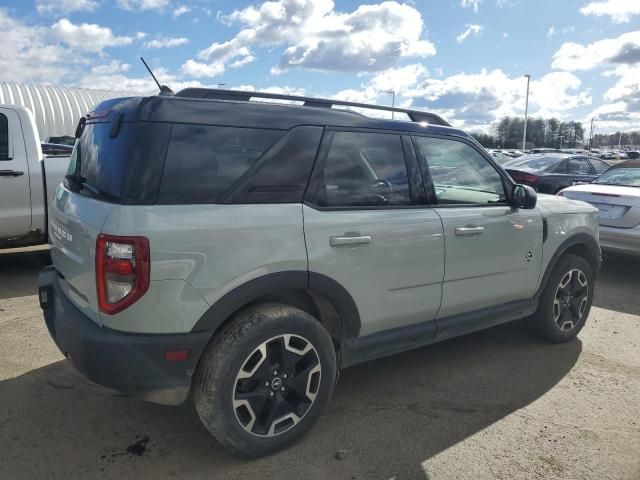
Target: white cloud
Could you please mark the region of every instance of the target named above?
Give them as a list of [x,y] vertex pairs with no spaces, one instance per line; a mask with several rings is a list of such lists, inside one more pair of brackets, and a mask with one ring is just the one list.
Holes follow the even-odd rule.
[[150,10],[163,9],[169,5],[169,0],[117,0],[117,5],[121,8],[127,10],[141,10],[139,11]]
[[634,15],[640,15],[640,0],[601,0],[599,1],[592,1],[580,9],[580,12],[584,15],[605,16],[609,16],[614,23],[628,23]]
[[551,26],[548,31],[547,33],[547,37],[550,38],[556,35],[556,30],[555,26]]
[[183,5],[181,5],[174,9],[174,10],[172,14],[174,19],[175,18],[176,18],[191,11],[190,7]]
[[[483,69],[479,73],[473,74],[462,73],[439,79],[429,78],[418,88],[405,92],[404,95],[413,99],[412,106],[434,111],[458,126],[488,129],[493,122],[505,116],[523,115],[527,81],[522,77],[511,77],[500,69],[489,71]],[[530,114],[535,115],[564,117],[571,110],[577,107],[592,104],[592,99],[589,90],[580,91],[581,81],[574,75],[568,72],[553,72],[539,79],[531,81],[530,100]]]
[[79,25],[75,25],[66,18],[63,18],[51,26],[51,31],[55,37],[72,47],[82,50],[96,52],[101,52],[104,48],[127,45],[132,43],[132,37],[114,35],[111,29],[94,24],[90,24],[84,23]]
[[427,57],[435,54],[435,45],[422,38],[424,25],[420,12],[411,6],[390,1],[369,5],[362,5],[350,13],[337,12],[333,0],[274,0],[257,6],[253,5],[220,17],[226,24],[240,23],[243,29],[233,38],[225,42],[215,42],[208,48],[198,53],[197,60],[189,59],[183,66],[183,71],[204,76],[224,71],[227,64],[253,56],[251,48],[255,45],[265,47],[285,46],[279,64],[272,69],[272,73],[278,73],[295,67],[320,70],[363,72],[380,71],[390,67],[403,58]]
[[462,43],[472,34],[477,36],[483,29],[484,27],[480,25],[474,24],[465,24],[465,30],[456,37],[457,43]]
[[144,48],[151,48],[155,49],[162,48],[167,48],[179,46],[187,44],[190,41],[184,37],[177,37],[175,38],[163,38],[151,40],[144,43]]
[[35,5],[38,13],[42,14],[59,13],[65,14],[76,11],[94,11],[98,6],[98,2],[94,0],[36,0]]
[[7,10],[0,8],[0,30],[2,34],[2,42],[11,48],[0,48],[0,69],[2,80],[18,82],[43,82],[50,83],[60,81],[73,63],[65,60],[74,58],[67,49],[59,45],[47,42],[48,29],[44,27],[29,26],[9,16]]
[[477,13],[479,9],[479,6],[482,2],[482,0],[461,0],[461,6],[464,8],[473,8],[474,12]]
[[396,94],[400,94],[406,90],[415,87],[428,72],[425,66],[421,64],[412,64],[397,68],[391,68],[381,72],[372,77],[366,85],[376,91],[389,91],[394,90]]
[[556,69],[560,69],[572,71],[579,70],[589,70],[604,64],[634,64],[640,62],[640,30],[625,33],[616,38],[600,40],[587,45],[571,42],[564,43],[554,55],[553,60],[552,67]]

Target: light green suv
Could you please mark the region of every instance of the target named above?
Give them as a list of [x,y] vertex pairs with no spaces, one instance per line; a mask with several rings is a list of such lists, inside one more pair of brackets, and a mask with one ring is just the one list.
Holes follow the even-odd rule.
[[[186,89],[174,95],[108,100],[81,120],[66,182],[58,187],[48,213],[53,264],[39,275],[39,297],[50,334],[70,362],[92,380],[156,403],[178,405],[191,395],[205,427],[228,449],[255,457],[272,452],[299,438],[321,414],[331,398],[338,369],[525,317],[532,328],[552,343],[572,340],[584,325],[590,309],[600,258],[597,209],[585,203],[540,194],[514,182],[473,138],[430,113],[395,108],[411,121],[392,121],[370,118],[352,111],[330,108],[336,105],[387,110],[391,108],[327,100],[233,91]],[[254,97],[296,102],[301,105],[249,101]]]

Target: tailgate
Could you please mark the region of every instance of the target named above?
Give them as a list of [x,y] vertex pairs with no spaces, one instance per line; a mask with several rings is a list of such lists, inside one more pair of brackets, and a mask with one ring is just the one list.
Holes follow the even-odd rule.
[[90,197],[72,192],[61,184],[57,189],[49,209],[49,239],[53,264],[59,275],[61,288],[67,297],[85,314],[97,323],[101,324],[97,304],[95,270],[95,252],[96,238],[113,205]]

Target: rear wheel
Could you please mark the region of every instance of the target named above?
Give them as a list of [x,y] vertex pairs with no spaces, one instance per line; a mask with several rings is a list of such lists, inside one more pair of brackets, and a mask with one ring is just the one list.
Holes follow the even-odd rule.
[[194,399],[197,411],[203,423],[218,441],[230,450],[252,456],[264,455],[282,448],[300,437],[320,415],[331,396],[336,376],[336,358],[331,339],[320,323],[308,314],[293,307],[271,304],[240,312],[223,332],[213,340],[204,354],[195,379]]
[[590,311],[593,298],[594,284],[594,275],[590,265],[584,258],[570,254],[563,257],[555,267],[541,296],[537,311],[530,319],[531,326],[546,340],[556,343],[566,342],[576,337],[579,332],[584,326]]

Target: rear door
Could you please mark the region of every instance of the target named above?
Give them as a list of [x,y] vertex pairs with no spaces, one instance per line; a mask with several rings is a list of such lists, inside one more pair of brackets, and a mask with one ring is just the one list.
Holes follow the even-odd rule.
[[[567,174],[571,176],[572,183],[590,183],[599,175],[597,174],[586,156],[570,157],[566,162]],[[568,186],[572,185],[570,182]]]
[[490,161],[474,146],[461,140],[440,137],[418,136],[413,138],[425,178],[425,186],[434,190],[435,202],[434,209],[443,221],[446,252],[442,302],[438,319],[519,300],[530,299],[535,292],[540,271],[542,254],[542,219],[538,209],[528,210],[514,208],[507,203],[506,189],[510,184]]
[[0,107],[0,239],[5,239],[19,237],[27,234],[31,228],[31,204],[28,161],[19,117],[14,110]]
[[435,334],[434,320],[440,305],[444,267],[444,241],[441,221],[437,214],[425,205],[422,181],[409,139],[396,133],[340,130],[327,132],[324,137],[303,208],[305,237],[310,271],[327,276],[341,284],[351,295],[360,313],[362,336],[393,328],[422,323]]

